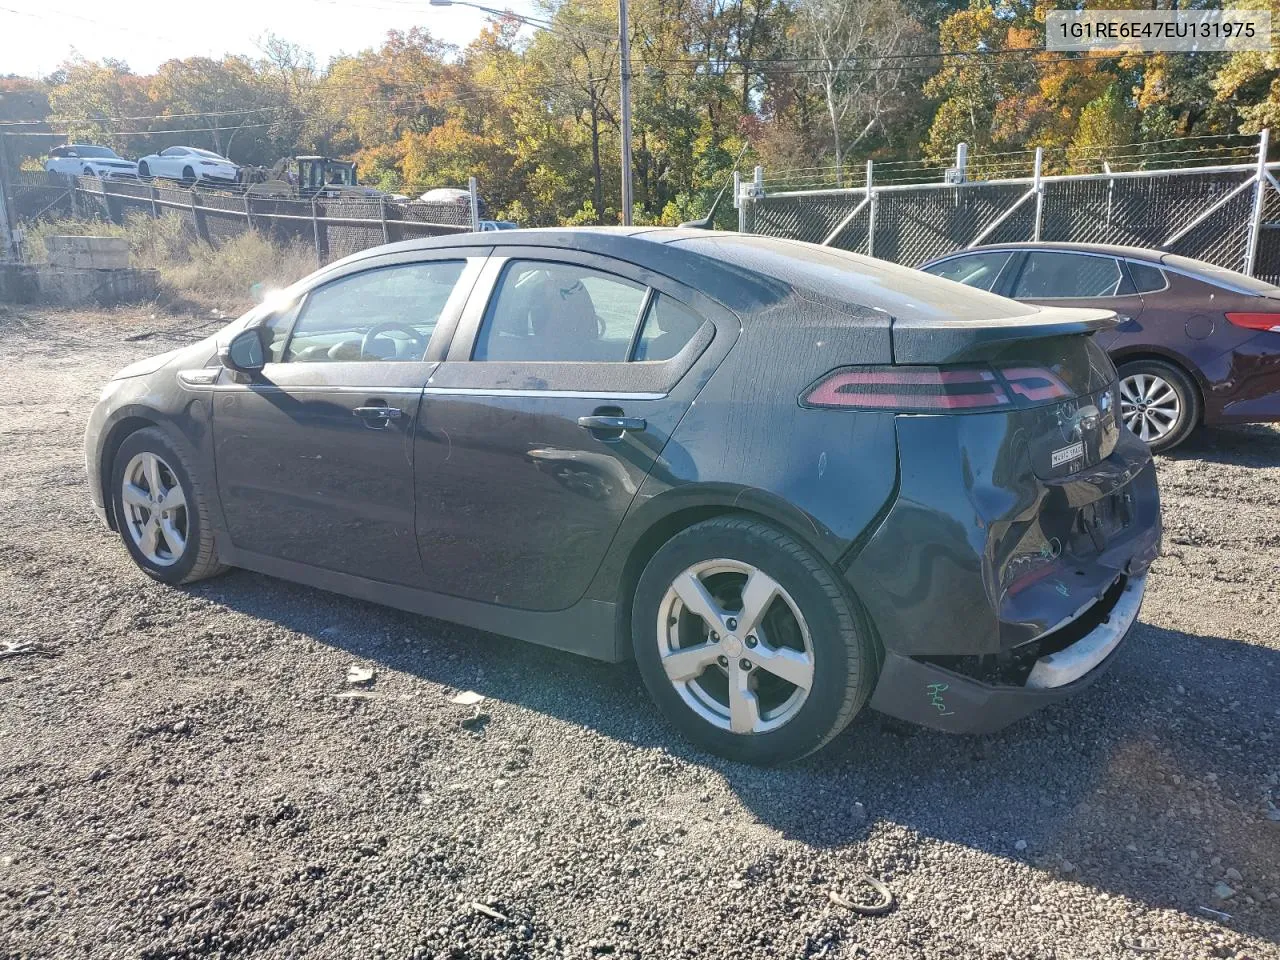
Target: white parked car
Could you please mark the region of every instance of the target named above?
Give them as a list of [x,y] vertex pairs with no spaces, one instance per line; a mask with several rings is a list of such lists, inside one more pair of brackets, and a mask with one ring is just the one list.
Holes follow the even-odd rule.
[[69,144],[56,147],[51,150],[44,166],[47,172],[71,176],[95,176],[105,178],[134,178],[137,174],[137,163],[120,158],[111,148],[95,145]]
[[138,162],[138,175],[145,178],[158,177],[179,180],[188,183],[207,181],[233,183],[239,181],[240,167],[232,161],[211,151],[187,146],[173,146],[151,155],[140,158]]

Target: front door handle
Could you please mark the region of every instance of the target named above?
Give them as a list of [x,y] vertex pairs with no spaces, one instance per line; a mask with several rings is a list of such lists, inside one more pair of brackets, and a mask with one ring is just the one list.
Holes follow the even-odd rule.
[[632,431],[637,432],[645,430],[647,425],[644,418],[621,416],[594,415],[579,417],[577,421],[579,426],[591,431],[605,431],[618,433]]

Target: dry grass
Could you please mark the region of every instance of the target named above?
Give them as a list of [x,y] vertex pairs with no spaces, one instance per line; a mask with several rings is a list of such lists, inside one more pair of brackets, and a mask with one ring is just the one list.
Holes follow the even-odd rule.
[[123,236],[129,241],[132,266],[158,270],[161,297],[168,306],[216,308],[231,312],[252,306],[260,291],[287,286],[315,269],[315,256],[310,247],[302,244],[279,245],[251,230],[214,246],[199,240],[180,215],[170,213],[155,219],[143,214],[130,215],[123,227],[106,221],[56,220],[39,222],[25,227],[27,255],[33,262],[47,262],[45,237],[66,235]]

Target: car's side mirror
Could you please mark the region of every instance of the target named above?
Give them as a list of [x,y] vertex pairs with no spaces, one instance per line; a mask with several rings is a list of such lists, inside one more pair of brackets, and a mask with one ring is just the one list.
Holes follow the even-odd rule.
[[244,330],[234,336],[228,344],[219,351],[219,359],[224,366],[237,372],[252,373],[262,371],[266,362],[266,352],[264,348],[261,328],[256,327]]

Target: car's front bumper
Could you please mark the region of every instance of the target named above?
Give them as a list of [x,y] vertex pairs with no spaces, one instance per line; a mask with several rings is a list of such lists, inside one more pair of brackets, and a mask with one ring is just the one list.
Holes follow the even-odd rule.
[[895,717],[951,733],[986,733],[998,730],[1050,704],[1079,692],[1097,679],[1111,663],[1116,651],[1136,623],[1145,591],[1146,573],[1126,580],[1117,597],[1108,609],[1094,611],[1101,621],[1081,637],[1061,649],[1038,658],[1024,684],[1020,686],[983,682],[926,659],[888,652],[871,704],[872,708]]

